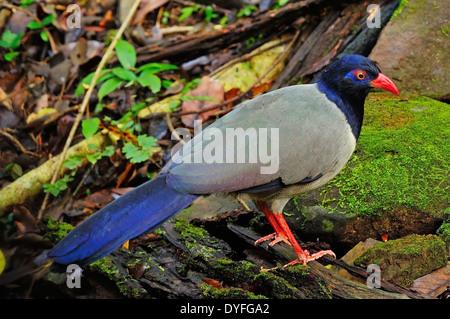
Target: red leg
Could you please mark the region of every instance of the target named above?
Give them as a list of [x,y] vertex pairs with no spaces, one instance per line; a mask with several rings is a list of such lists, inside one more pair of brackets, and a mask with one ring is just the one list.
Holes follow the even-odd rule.
[[282,230],[289,240],[294,248],[297,254],[298,258],[295,260],[285,265],[284,267],[298,263],[305,265],[310,261],[317,259],[325,255],[330,255],[336,258],[335,253],[329,250],[320,251],[311,255],[308,250],[303,250],[298,243],[291,231],[282,214],[283,213],[274,213],[273,215],[280,226]]
[[317,259],[325,255],[330,255],[336,258],[335,254],[330,250],[326,250],[315,253],[311,255],[308,250],[303,250],[298,243],[291,231],[282,213],[272,213],[266,202],[261,201],[257,201],[257,205],[262,211],[276,232],[263,237],[256,241],[255,244],[256,245],[264,241],[276,238],[268,245],[272,246],[278,242],[283,241],[293,246],[295,250],[298,257],[297,259],[285,265],[284,267],[298,263],[305,265],[310,261]]
[[283,241],[288,244],[291,245],[291,244],[284,232],[280,227],[274,217],[274,215],[270,210],[266,202],[261,201],[257,201],[258,206],[264,214],[267,219],[274,229],[276,233],[273,233],[267,236],[265,236],[256,241],[255,245],[261,244],[259,243],[275,238],[274,240],[269,243],[270,247],[281,241]]

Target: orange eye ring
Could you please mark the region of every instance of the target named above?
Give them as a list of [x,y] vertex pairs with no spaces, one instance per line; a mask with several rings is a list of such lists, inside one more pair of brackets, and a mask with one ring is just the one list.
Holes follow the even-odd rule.
[[361,72],[358,72],[356,75],[357,79],[362,80],[364,80],[366,77],[365,73]]

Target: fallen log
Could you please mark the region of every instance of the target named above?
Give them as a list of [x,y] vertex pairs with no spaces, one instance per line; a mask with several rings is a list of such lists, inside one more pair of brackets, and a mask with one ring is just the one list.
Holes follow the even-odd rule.
[[201,32],[179,38],[171,38],[160,41],[154,44],[142,47],[137,49],[138,57],[138,63],[143,63],[151,61],[158,61],[164,59],[175,59],[185,61],[204,54],[214,52],[225,48],[234,43],[240,42],[245,40],[260,33],[264,33],[280,35],[280,30],[287,26],[289,26],[300,17],[319,10],[319,5],[327,5],[333,1],[321,0],[307,0],[288,4],[280,9],[266,12],[254,18],[251,23],[244,24],[238,23],[219,30],[206,33]]

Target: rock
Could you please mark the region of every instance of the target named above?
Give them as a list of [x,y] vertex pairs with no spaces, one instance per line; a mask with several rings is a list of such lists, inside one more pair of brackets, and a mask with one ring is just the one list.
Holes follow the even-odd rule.
[[402,286],[408,286],[416,279],[429,273],[436,269],[447,265],[447,255],[444,242],[438,236],[432,235],[414,235],[405,236],[406,237],[377,244],[368,250],[360,257],[355,260],[354,264],[365,268],[371,264],[376,264],[380,266],[382,278]]
[[341,258],[341,260],[345,261],[348,265],[353,265],[355,260],[360,257],[363,253],[377,244],[381,242],[376,240],[369,238],[363,242],[360,242],[356,245]]
[[450,87],[448,83],[449,79],[450,61],[447,54],[450,50],[450,37],[448,17],[450,16],[450,7],[447,0],[402,0],[399,7],[381,33],[379,38],[369,57],[378,63],[383,73],[389,75],[396,83],[401,93],[414,92],[441,100],[450,100]]
[[446,266],[439,269],[417,279],[411,284],[409,288],[413,288],[417,291],[430,295],[437,298],[450,286],[450,262]]
[[[380,242],[380,241],[371,238],[367,238],[363,243],[362,241],[357,244],[344,255],[341,259],[343,261],[352,267],[354,265],[354,261],[358,258],[365,252]],[[365,284],[367,281],[351,274],[345,269],[333,265],[332,269],[337,272],[341,276]]]

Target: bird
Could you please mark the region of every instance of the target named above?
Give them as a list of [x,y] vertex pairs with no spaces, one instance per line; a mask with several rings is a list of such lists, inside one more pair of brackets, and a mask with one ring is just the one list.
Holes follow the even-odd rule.
[[[255,245],[269,240],[270,247],[282,241],[294,248],[297,258],[284,266],[290,266],[298,263],[304,265],[325,255],[336,256],[332,250],[324,250],[312,254],[301,248],[283,216],[283,209],[291,198],[318,188],[333,179],[344,167],[353,153],[362,128],[365,99],[372,88],[379,88],[399,96],[399,92],[394,82],[381,72],[376,63],[364,56],[352,54],[340,58],[331,63],[314,83],[292,85],[265,93],[244,102],[197,134],[176,152],[155,177],[121,196],[92,215],[72,230],[47,253],[54,263],[65,265],[75,263],[81,266],[87,265],[109,254],[126,241],[156,229],[193,203],[198,197],[218,193],[223,193],[253,200],[273,227],[274,232],[257,240]],[[232,138],[219,141],[211,146],[212,141],[229,132],[244,132],[244,139],[247,143],[231,143]],[[259,148],[267,155],[270,148],[273,162],[255,160],[252,153]],[[238,152],[222,161],[212,161],[201,157],[203,151],[216,159],[231,149]],[[246,156],[242,161],[237,159],[242,154]],[[265,132],[267,136],[250,132]]]

